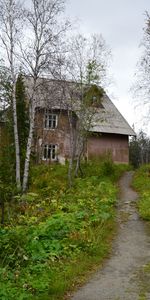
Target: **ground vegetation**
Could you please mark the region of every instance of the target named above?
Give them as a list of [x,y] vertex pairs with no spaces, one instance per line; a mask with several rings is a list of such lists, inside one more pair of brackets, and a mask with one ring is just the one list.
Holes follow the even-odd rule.
[[5,210],[5,226],[0,227],[0,260],[1,264],[0,271],[1,281],[0,298],[4,300],[13,299],[63,299],[66,292],[74,288],[74,285],[81,283],[89,269],[101,263],[102,259],[108,255],[110,250],[110,241],[114,233],[115,223],[115,207],[117,196],[117,189],[115,184],[121,174],[128,167],[123,165],[119,166],[113,165],[111,161],[106,161],[102,163],[98,162],[90,162],[83,166],[86,176],[82,178],[76,178],[74,187],[68,189],[67,178],[67,166],[37,166],[32,168],[32,175],[30,178],[30,191],[25,195],[20,195],[13,197],[11,211],[9,208]]

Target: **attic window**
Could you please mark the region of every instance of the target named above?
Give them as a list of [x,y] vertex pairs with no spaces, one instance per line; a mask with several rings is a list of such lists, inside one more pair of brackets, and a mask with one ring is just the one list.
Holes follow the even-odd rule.
[[95,106],[99,108],[104,108],[104,107],[99,99],[99,97],[95,96],[92,97],[92,102],[93,106]]
[[45,113],[44,128],[47,129],[53,129],[57,128],[58,120],[58,115],[53,113],[49,112],[49,110],[46,110]]
[[92,99],[93,103],[96,102],[97,102],[97,97],[95,96],[94,95]]

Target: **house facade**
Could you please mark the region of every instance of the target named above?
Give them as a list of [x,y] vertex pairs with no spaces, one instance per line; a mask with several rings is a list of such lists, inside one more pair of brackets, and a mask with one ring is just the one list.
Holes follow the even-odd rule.
[[[70,158],[72,151],[72,137],[76,138],[76,134],[78,123],[79,113],[78,115],[79,94],[77,93],[70,97],[68,85],[64,87],[61,82],[49,80],[51,81],[47,81],[47,86],[44,93],[42,92],[37,93],[37,101],[35,125],[34,146],[36,153],[38,162],[42,162],[49,163],[58,161],[58,162],[63,163]],[[105,91],[101,100],[100,105],[96,105],[96,109],[92,121],[92,123],[88,130],[84,152],[86,159],[98,158],[107,155],[111,156],[113,161],[117,163],[129,163],[129,136],[135,136],[135,133],[106,94]],[[74,99],[77,98],[72,105],[72,99]],[[72,117],[72,121],[70,124],[70,114]]]
[[89,136],[87,144],[88,154],[89,158],[97,156],[98,157],[104,154],[110,154],[114,162],[119,163],[129,163],[129,137],[136,135],[134,131],[118,110],[113,103],[106,94],[103,97],[102,102],[103,108],[100,109],[98,113],[101,117],[95,123],[91,130],[92,133],[95,133],[95,136]]
[[43,162],[41,161],[48,163],[57,161],[63,164],[64,164],[67,159],[69,159],[70,155],[70,129],[67,112],[65,110],[61,110],[43,109],[38,109],[37,114],[36,112],[35,143],[35,147],[37,155],[38,162]]

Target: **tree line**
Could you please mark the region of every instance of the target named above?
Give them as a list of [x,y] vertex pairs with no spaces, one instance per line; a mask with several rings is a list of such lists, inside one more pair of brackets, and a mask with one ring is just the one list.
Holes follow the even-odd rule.
[[150,138],[141,130],[137,135],[136,137],[132,137],[130,141],[129,154],[130,159],[130,163],[136,168],[140,167],[141,165],[150,163]]

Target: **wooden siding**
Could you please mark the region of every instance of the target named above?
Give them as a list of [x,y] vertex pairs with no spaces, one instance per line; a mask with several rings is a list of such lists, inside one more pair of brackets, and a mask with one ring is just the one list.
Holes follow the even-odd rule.
[[111,155],[113,161],[119,163],[129,163],[129,152],[128,137],[127,135],[111,134],[104,134],[104,133],[100,135],[91,136],[88,138],[87,147],[87,155],[89,159],[95,157],[99,157],[107,154]]
[[[53,129],[45,129],[44,126],[44,109],[37,111],[36,118],[35,139],[34,146],[36,150],[37,154],[37,161],[40,162],[43,156],[43,144],[54,144],[58,145],[58,161],[65,164],[65,160],[70,157],[70,130],[68,118],[66,111],[54,111],[52,112],[58,114],[58,123],[57,128]],[[113,161],[119,163],[129,163],[129,153],[128,136],[126,135],[107,133],[101,133],[103,134],[96,133],[88,137],[87,146],[87,153],[85,153],[88,159],[101,157],[104,155],[111,155]]]

